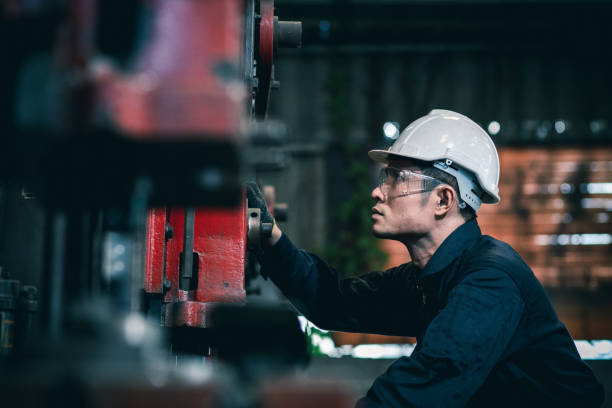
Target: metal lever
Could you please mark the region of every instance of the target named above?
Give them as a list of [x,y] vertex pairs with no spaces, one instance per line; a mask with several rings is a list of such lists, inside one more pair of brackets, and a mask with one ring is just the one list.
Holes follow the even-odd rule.
[[195,211],[195,210],[192,206],[185,209],[184,227],[183,250],[182,258],[183,264],[180,274],[179,289],[184,290],[188,290],[192,289],[191,284],[193,276],[193,270],[194,264],[193,260],[194,246]]
[[261,210],[258,208],[248,208],[247,211],[248,222],[247,241],[248,247],[252,249],[262,249],[262,244],[263,240],[271,237],[272,235],[273,223],[265,223],[261,222]]

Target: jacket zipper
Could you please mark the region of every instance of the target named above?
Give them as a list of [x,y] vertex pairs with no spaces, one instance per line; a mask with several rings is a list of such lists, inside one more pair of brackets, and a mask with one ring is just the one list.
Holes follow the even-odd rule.
[[417,290],[419,291],[421,295],[422,305],[425,306],[426,302],[426,295],[422,285],[417,282],[416,285]]

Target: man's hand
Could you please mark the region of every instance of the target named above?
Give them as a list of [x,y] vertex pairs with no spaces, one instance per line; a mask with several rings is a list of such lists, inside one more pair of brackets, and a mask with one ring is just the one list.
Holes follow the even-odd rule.
[[248,202],[248,206],[251,208],[260,208],[260,213],[261,221],[265,223],[270,223],[274,224],[271,238],[268,241],[268,245],[274,245],[280,238],[282,234],[279,228],[278,228],[274,219],[268,210],[266,201],[261,191],[256,183],[252,181],[246,182],[246,190]]
[[266,200],[258,186],[255,182],[251,181],[246,183],[246,188],[248,203],[249,208],[259,208],[261,212],[261,221],[265,223],[274,223],[274,219],[268,210]]

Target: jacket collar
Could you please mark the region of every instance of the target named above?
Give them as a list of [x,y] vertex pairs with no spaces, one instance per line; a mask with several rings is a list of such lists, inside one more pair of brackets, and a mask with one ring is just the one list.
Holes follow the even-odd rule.
[[436,251],[426,265],[421,271],[417,272],[417,276],[419,280],[425,277],[439,272],[443,270],[477,239],[482,235],[476,219],[475,218],[460,226],[447,237]]

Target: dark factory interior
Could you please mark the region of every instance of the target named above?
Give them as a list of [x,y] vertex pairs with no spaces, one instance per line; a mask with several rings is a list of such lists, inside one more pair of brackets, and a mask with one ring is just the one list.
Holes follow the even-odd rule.
[[[547,406],[612,406],[612,1],[597,0],[0,0],[0,407],[263,407]],[[325,303],[334,290],[371,290],[368,272],[420,269],[415,235],[384,236],[376,232],[390,221],[392,206],[434,197],[446,180],[391,200],[383,189],[390,178],[409,174],[422,182],[430,173],[393,168],[400,155],[418,164],[446,158],[443,171],[454,163],[475,185],[477,222],[469,219],[432,252],[432,264],[469,225],[514,248],[551,311],[573,365],[568,369],[535,333],[549,323],[535,321],[525,333],[519,330],[537,308],[524,297],[534,295],[515,280],[516,267],[507,266],[525,305],[515,333],[503,341],[495,331],[512,324],[508,316],[489,310],[494,322],[485,331],[477,321],[455,321],[446,337],[443,346],[480,349],[499,341],[502,355],[479,355],[483,365],[470,371],[467,357],[436,366],[428,349],[436,326],[450,311],[455,290],[421,329],[358,330],[359,325],[329,323],[353,304],[345,298]],[[426,159],[404,150],[421,125],[438,117],[479,130],[478,138],[491,145],[496,165],[493,194],[479,173],[453,156]],[[353,307],[383,323],[418,312],[385,308],[387,294],[374,291],[379,304],[357,303]],[[479,156],[480,143],[463,149],[479,169],[490,157]],[[534,341],[542,341],[535,356],[526,352]],[[510,305],[500,294],[496,302],[504,312]],[[453,195],[462,211],[467,196]],[[382,161],[371,150],[390,152]],[[521,366],[525,377],[512,377]],[[557,385],[557,374],[570,380]]]

